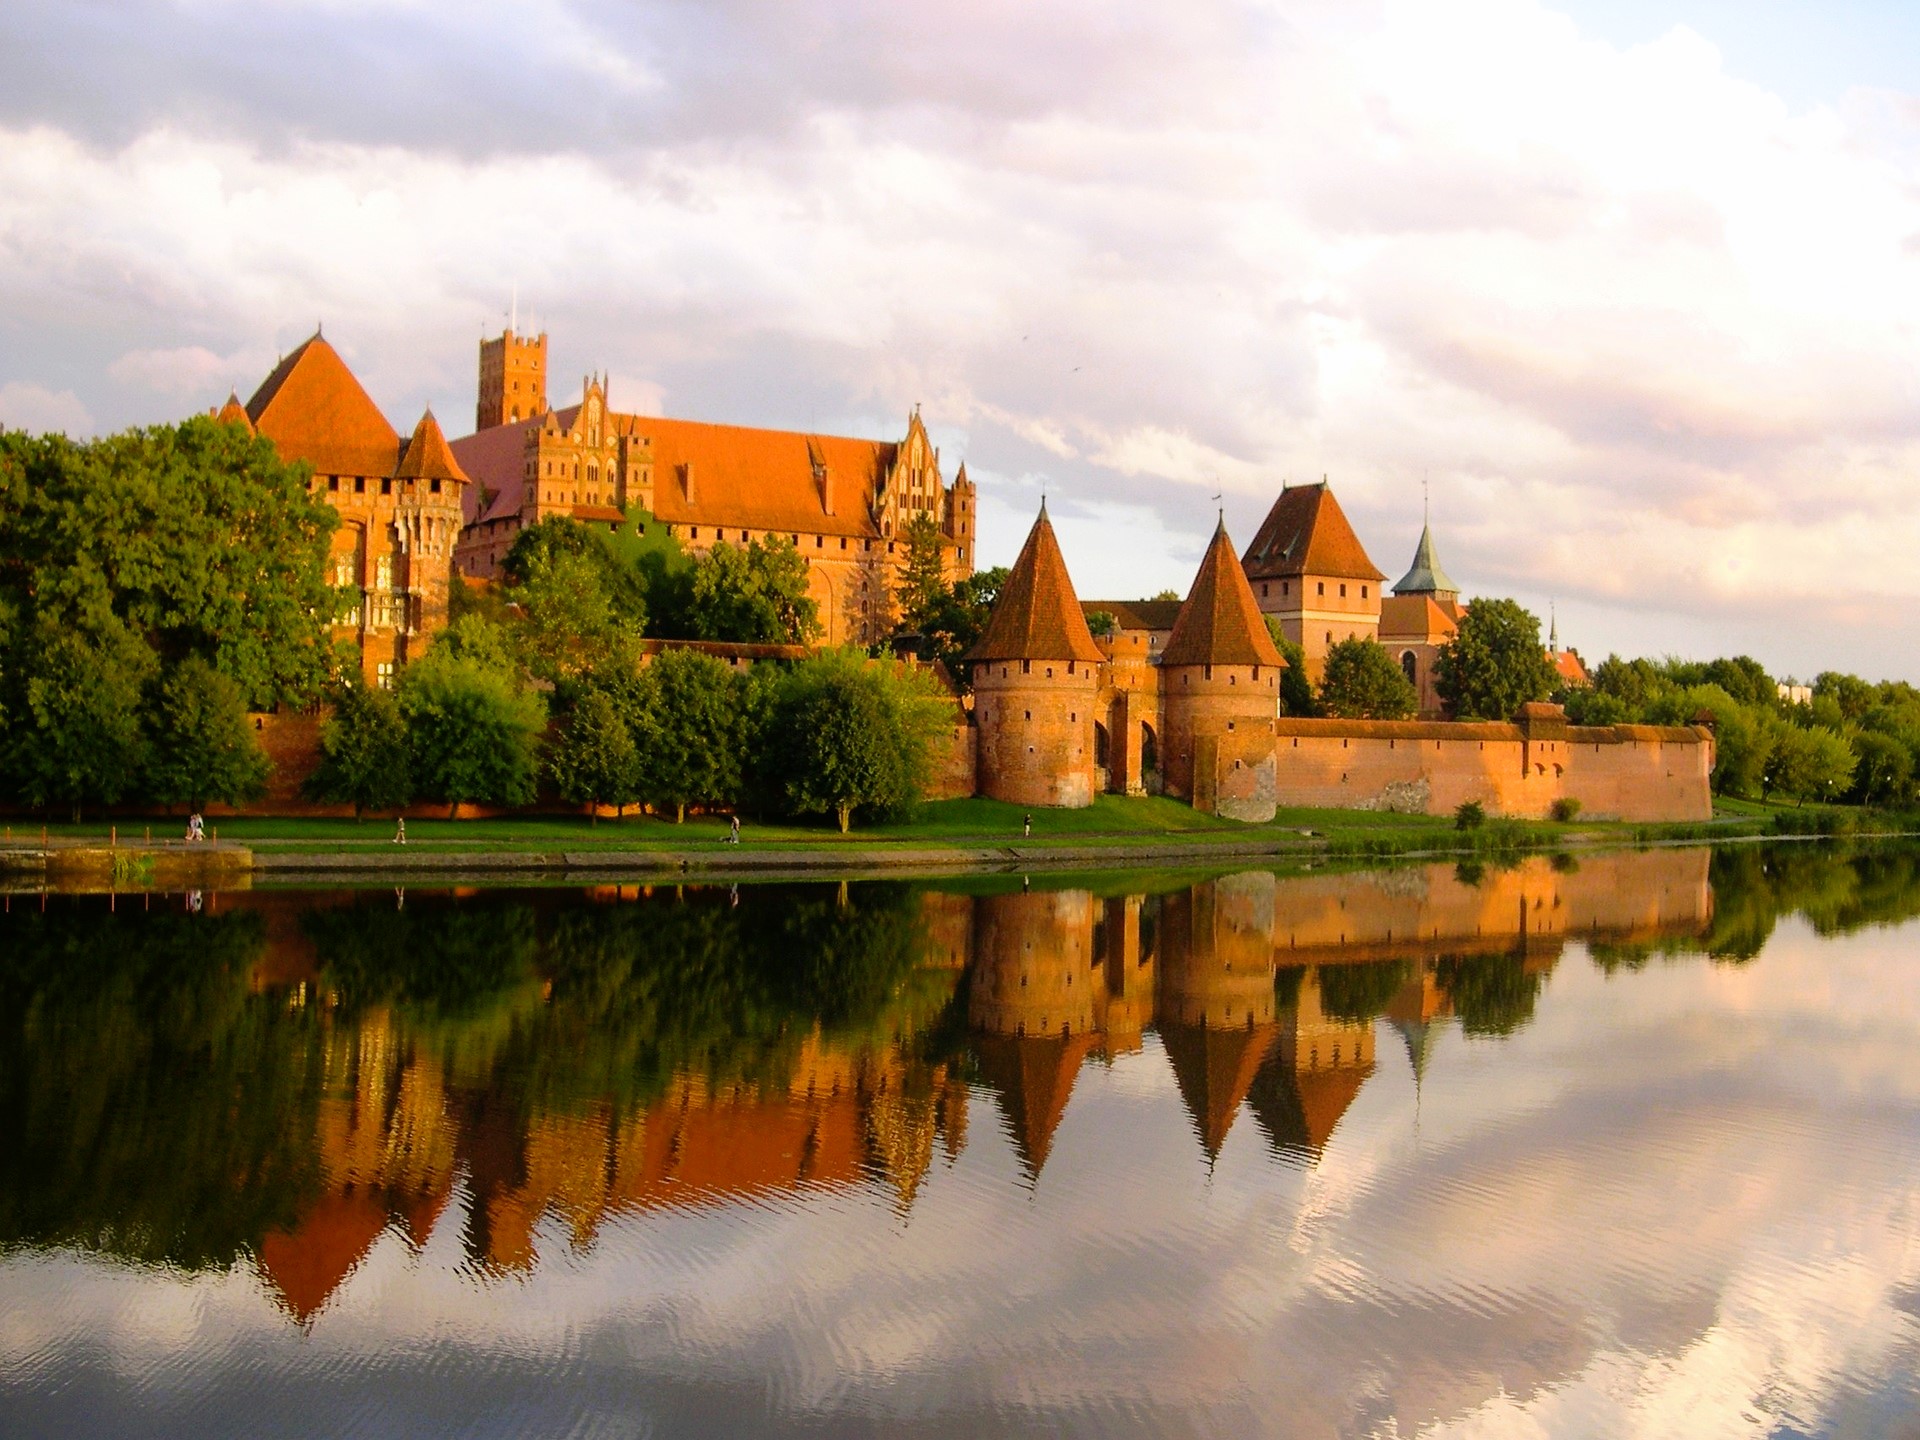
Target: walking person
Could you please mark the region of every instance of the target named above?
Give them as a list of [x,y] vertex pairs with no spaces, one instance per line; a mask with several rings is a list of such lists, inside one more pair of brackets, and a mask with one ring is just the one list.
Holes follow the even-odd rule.
[[728,839],[728,843],[736,845],[740,844],[741,828],[739,816],[735,814],[730,817],[730,831]]
[[1023,836],[1027,837],[1031,837],[1032,817],[1028,812],[1024,817],[1023,822]]
[[398,816],[396,820],[396,832],[393,838],[393,843],[397,845],[405,845],[407,842],[405,822],[403,816]]

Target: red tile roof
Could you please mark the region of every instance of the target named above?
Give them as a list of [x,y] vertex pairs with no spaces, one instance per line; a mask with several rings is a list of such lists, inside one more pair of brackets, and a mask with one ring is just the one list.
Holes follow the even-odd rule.
[[1160,1036],[1175,1075],[1177,1085],[1209,1159],[1215,1160],[1268,1052],[1273,1048],[1280,1032],[1274,1023],[1233,1029],[1182,1025],[1161,1025]]
[[463,484],[468,482],[468,476],[460,466],[432,412],[428,409],[418,423],[403,452],[395,473],[398,478],[417,478],[452,480]]
[[400,438],[334,349],[317,334],[284,358],[247,403],[247,414],[259,432],[274,441],[284,459],[309,461],[316,473],[391,478],[400,454]]
[[1161,656],[1161,666],[1216,664],[1280,667],[1284,662],[1266,626],[1222,520],[1207,551]]
[[1383,645],[1393,641],[1431,642],[1438,643],[1453,638],[1465,609],[1455,601],[1438,601],[1429,593],[1419,592],[1400,595],[1388,595],[1382,601],[1378,635]]
[[1106,657],[1092,637],[1074,590],[1043,502],[1039,515],[991,613],[985,632],[965,658],[975,661],[1017,659],[1103,661]]
[[1571,650],[1549,651],[1549,657],[1563,683],[1572,688],[1584,688],[1591,685],[1591,678],[1579,656]]
[[1257,579],[1291,577],[1309,574],[1377,581],[1385,577],[1372,563],[1326,482],[1283,489],[1242,559],[1247,576]]
[[[617,434],[644,437],[653,453],[654,516],[667,524],[713,524],[764,531],[882,538],[874,515],[879,493],[897,458],[898,443],[610,413],[607,421]],[[524,498],[526,439],[543,424],[545,417],[488,429],[453,442],[453,451],[467,471],[492,498],[483,508],[477,495],[469,506],[468,521],[518,514]],[[552,415],[562,431],[573,428],[580,407],[573,406]],[[690,466],[693,496],[687,496]],[[830,492],[833,514],[825,507]]]
[[213,416],[219,423],[236,423],[242,425],[249,435],[256,433],[254,425],[245,408],[239,402],[236,394],[230,392],[228,399],[217,411],[213,412]]

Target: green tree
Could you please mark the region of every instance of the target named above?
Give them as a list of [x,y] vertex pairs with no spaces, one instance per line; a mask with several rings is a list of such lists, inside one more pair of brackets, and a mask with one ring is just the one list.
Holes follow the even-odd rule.
[[183,802],[198,812],[211,800],[234,804],[256,798],[264,792],[271,768],[254,735],[240,686],[195,654],[180,662],[161,684],[151,714],[146,789],[151,797],[169,806]]
[[456,817],[462,803],[521,805],[533,799],[546,709],[542,696],[524,689],[511,669],[488,663],[438,642],[400,674],[399,703],[407,728],[412,776],[421,794],[448,804],[450,817]]
[[151,650],[125,627],[109,618],[102,628],[91,633],[44,618],[30,632],[23,653],[14,658],[22,690],[7,731],[7,770],[20,797],[34,807],[64,805],[78,821],[85,806],[114,804],[130,791],[144,764],[146,741],[142,720],[142,691],[157,666]]
[[[619,815],[640,796],[640,761],[634,738],[612,697],[605,690],[589,689],[579,698],[547,756],[548,769],[562,798],[573,804],[614,804]],[[592,813],[597,824],[597,808]]]
[[[565,683],[587,672],[637,665],[643,625],[616,608],[608,587],[606,562],[586,554],[558,550],[534,553],[524,558],[523,579],[508,594],[508,600],[520,609],[520,622],[513,628],[522,662],[529,674],[551,683]],[[632,601],[639,609],[644,618],[644,604]]]
[[1086,617],[1090,633],[1097,639],[1108,639],[1114,635],[1118,627],[1118,619],[1112,611],[1098,610],[1089,613]]
[[777,699],[769,728],[771,769],[781,777],[787,805],[797,813],[832,813],[844,834],[855,813],[883,815],[904,813],[918,802],[932,774],[934,745],[951,720],[951,704],[924,670],[888,661],[870,661],[848,651],[813,658],[793,668]]
[[[614,534],[563,516],[550,516],[520,532],[502,562],[502,572],[510,588],[519,589],[533,584],[541,574],[567,568],[562,562],[578,561],[593,572],[611,613],[637,634],[644,629],[648,618],[648,578],[638,562],[640,548],[637,526],[630,523]],[[664,536],[664,527],[652,526],[653,530]]]
[[894,591],[894,598],[899,617],[897,633],[923,634],[938,615],[942,603],[950,592],[945,577],[945,563],[939,526],[930,514],[919,511],[902,528],[898,537],[905,549]]
[[1325,714],[1339,718],[1389,720],[1404,719],[1418,709],[1418,695],[1393,657],[1378,642],[1360,637],[1350,637],[1337,642],[1328,652],[1319,693],[1319,705]]
[[412,799],[411,759],[406,722],[393,693],[356,682],[343,685],[334,696],[331,711],[320,728],[321,761],[305,786],[308,797],[321,803],[353,805],[356,821],[369,809],[403,809]]
[[1507,720],[1525,703],[1546,699],[1555,689],[1559,679],[1541,644],[1538,618],[1511,599],[1476,599],[1462,616],[1456,635],[1438,650],[1435,669],[1436,689],[1452,715],[1461,719]]
[[638,712],[634,737],[639,753],[639,793],[648,803],[660,808],[673,807],[678,824],[690,805],[712,806],[735,802],[741,794],[746,755],[743,686],[726,663],[694,650],[663,651],[642,671],[638,688]]
[[944,589],[922,627],[920,658],[945,665],[957,684],[965,685],[969,679],[962,659],[983,633],[1000,591],[1010,573],[1007,567],[995,567],[959,579]]
[[1312,717],[1319,713],[1312,683],[1309,677],[1304,647],[1288,638],[1279,619],[1271,614],[1263,616],[1271,638],[1286,663],[1280,675],[1279,694],[1283,713],[1292,717]]
[[1808,799],[1829,800],[1843,793],[1851,781],[1857,759],[1844,737],[1833,730],[1820,727],[1783,726],[1778,733],[1766,780],[1767,788],[1803,803]]
[[10,434],[0,437],[0,472],[13,502],[0,512],[0,582],[27,624],[46,615],[102,633],[111,614],[169,665],[198,654],[239,685],[246,704],[256,708],[308,699],[324,682],[331,653],[326,632],[337,601],[324,573],[328,542],[339,517],[311,488],[306,466],[281,463],[271,442],[200,416],[177,425],[135,430],[87,443]]
[[820,628],[817,603],[809,596],[807,564],[795,546],[781,537],[769,537],[741,546],[718,542],[694,563],[680,623],[684,638],[735,643],[805,644],[814,639]]

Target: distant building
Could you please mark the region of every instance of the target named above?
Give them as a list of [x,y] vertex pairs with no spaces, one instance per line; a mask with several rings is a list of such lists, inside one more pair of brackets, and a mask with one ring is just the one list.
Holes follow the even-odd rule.
[[1379,642],[1389,650],[1418,694],[1419,714],[1436,718],[1444,712],[1434,677],[1435,660],[1441,647],[1453,639],[1465,610],[1459,600],[1459,588],[1445,572],[1437,557],[1429,525],[1424,525],[1410,570],[1394,585],[1392,596],[1383,601],[1379,626]]
[[1350,638],[1378,639],[1381,610],[1380,582],[1384,577],[1367,554],[1329,486],[1324,482],[1284,488],[1241,559],[1261,612],[1279,617],[1285,637],[1305,649],[1309,678],[1318,683],[1328,650],[1338,641]]
[[1776,683],[1776,691],[1780,700],[1791,705],[1811,705],[1813,698],[1813,691],[1811,686],[1788,681]]
[[631,513],[642,524],[657,524],[695,555],[717,544],[785,539],[805,558],[827,645],[877,643],[889,635],[894,619],[894,588],[906,555],[901,533],[917,516],[929,516],[939,529],[949,577],[961,578],[974,570],[975,490],[962,465],[949,485],[916,408],[899,441],[877,441],[633,415],[610,407],[605,377],[586,377],[578,404],[556,411],[547,404],[546,336],[524,337],[510,331],[481,343],[476,433],[452,443],[459,462],[474,479],[456,559],[463,575],[492,579],[519,532],[553,515],[617,529]]
[[468,479],[429,409],[403,441],[331,345],[317,332],[278,364],[243,408],[233,395],[214,417],[270,439],[284,460],[312,466],[311,487],[341,513],[327,561],[327,580],[351,595],[334,618],[333,637],[356,644],[367,680],[385,687],[447,621],[448,593]]

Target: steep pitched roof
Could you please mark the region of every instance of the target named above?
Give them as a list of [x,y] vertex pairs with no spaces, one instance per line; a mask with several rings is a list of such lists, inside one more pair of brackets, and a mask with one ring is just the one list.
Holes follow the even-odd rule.
[[318,333],[285,357],[250,399],[246,412],[259,433],[273,440],[285,460],[307,460],[317,473],[391,477],[400,453],[400,438],[334,349]]
[[213,413],[212,418],[221,423],[237,423],[243,426],[250,435],[256,433],[253,422],[246,410],[239,402],[236,394],[230,391],[227,401]]
[[1439,599],[1429,593],[1389,595],[1382,600],[1378,637],[1383,645],[1396,640],[1420,643],[1437,643],[1453,638],[1465,609],[1452,599]]
[[1043,502],[1040,513],[998,597],[984,634],[966,657],[970,660],[1006,660],[1010,659],[1102,661],[1106,658],[1092,637],[1074,590]]
[[1311,1163],[1317,1162],[1344,1114],[1375,1067],[1371,1061],[1362,1066],[1297,1072],[1282,1054],[1284,1047],[1275,1047],[1260,1070],[1248,1092],[1248,1102],[1276,1152],[1297,1154]]
[[437,421],[429,408],[422,416],[406,445],[396,471],[397,478],[418,478],[451,480],[466,484],[469,478],[457,461]]
[[1161,656],[1162,666],[1210,664],[1280,666],[1284,663],[1263,618],[1221,519]]
[[[655,518],[673,524],[712,524],[794,534],[823,534],[866,539],[882,538],[874,512],[900,448],[898,443],[623,414],[609,411],[606,420],[613,433],[645,439],[652,454]],[[524,497],[526,444],[530,434],[549,422],[559,431],[572,431],[581,409],[578,405],[525,421],[494,427],[452,442],[453,454],[489,500],[483,506],[477,493],[469,503],[468,523],[520,513]]]
[[1383,574],[1371,562],[1328,485],[1323,483],[1284,488],[1242,558],[1246,574],[1253,579],[1290,577],[1309,574],[1369,580],[1383,579]]
[[1460,587],[1447,576],[1437,559],[1429,527],[1424,524],[1411,569],[1393,588],[1396,595],[1430,594],[1457,597]]

